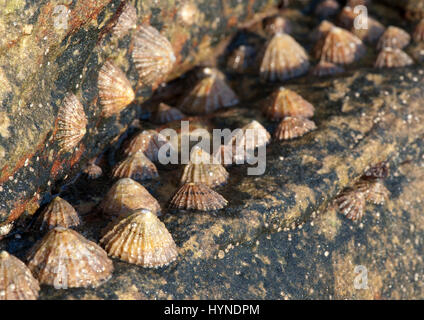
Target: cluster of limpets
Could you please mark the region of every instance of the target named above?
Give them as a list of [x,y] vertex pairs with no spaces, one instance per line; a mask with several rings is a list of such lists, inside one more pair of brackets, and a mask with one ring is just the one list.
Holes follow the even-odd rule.
[[[141,183],[146,180],[158,178],[159,172],[155,164],[159,159],[159,150],[170,142],[156,130],[143,130],[121,146],[122,159],[111,171],[111,175],[116,181],[98,205],[98,211],[111,222],[97,244],[88,240],[72,229],[81,223],[78,213],[67,201],[57,196],[40,214],[33,228],[46,234],[31,250],[27,257],[27,265],[5,251],[0,253],[0,299],[37,299],[40,283],[60,288],[85,287],[96,287],[109,279],[114,271],[111,257],[147,268],[164,267],[177,259],[178,250],[172,236],[158,217],[161,212],[160,204]],[[375,67],[397,67],[413,64],[412,59],[402,50],[410,41],[409,33],[392,26],[386,28],[373,18],[369,18],[370,29],[359,31],[354,28],[355,11],[351,8],[358,4],[367,5],[368,1],[348,1],[348,6],[340,9],[337,0],[323,0],[316,6],[316,14],[323,20],[311,34],[310,38],[315,42],[312,54],[318,63],[312,68],[309,53],[290,35],[292,28],[291,22],[279,14],[262,20],[263,33],[268,40],[261,51],[247,43],[239,46],[228,57],[227,68],[240,73],[257,63],[257,73],[264,83],[281,82],[312,72],[315,76],[328,76],[344,72],[344,68],[362,58],[366,52],[365,43],[376,46],[380,50]],[[271,142],[271,136],[259,122],[254,120],[245,126],[226,144],[222,144],[214,155],[200,148],[192,148],[189,161],[183,168],[179,186],[168,202],[168,209],[207,211],[223,209],[228,203],[215,189],[228,181],[230,175],[226,167],[246,158],[252,150],[244,149],[243,153],[235,152],[237,142],[246,146],[248,129],[254,132],[252,149],[265,146]],[[112,31],[119,38],[134,29],[131,54],[141,82],[154,88],[158,87],[172,70],[176,59],[171,44],[164,36],[151,26],[137,24],[137,10],[127,2]],[[202,67],[191,86],[174,106],[161,102],[151,116],[152,122],[162,125],[192,116],[203,116],[238,104],[240,99],[227,82],[225,75],[216,68]],[[269,120],[279,122],[273,136],[276,141],[298,138],[317,128],[312,119],[316,108],[298,93],[281,85],[263,101],[263,112]],[[362,218],[366,202],[382,204],[389,194],[382,181],[387,175],[387,165],[382,163],[368,170],[355,185],[338,196],[336,203],[343,214],[354,221]],[[106,60],[99,68],[97,85],[103,118],[122,112],[135,98],[135,93],[125,73],[111,60]],[[86,133],[87,120],[82,102],[72,92],[65,96],[58,113],[55,137],[62,152],[73,152]],[[83,172],[91,179],[96,179],[104,173],[96,159],[91,159]],[[424,41],[424,20],[418,24],[413,37],[415,41]]]

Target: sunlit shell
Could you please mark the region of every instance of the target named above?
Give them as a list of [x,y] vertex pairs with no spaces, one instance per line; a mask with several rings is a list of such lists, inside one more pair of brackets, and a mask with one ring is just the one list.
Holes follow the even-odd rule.
[[71,204],[70,204],[65,200],[58,196],[57,195],[50,203],[41,213],[35,225],[37,230],[43,231],[47,229],[51,229],[58,226],[66,228],[78,226],[80,224],[80,220],[78,214]]
[[220,164],[213,164],[213,158],[207,152],[200,148],[193,148],[190,155],[190,161],[185,167],[180,181],[181,185],[188,183],[200,183],[210,187],[216,187],[223,184],[228,180],[229,174],[224,167]]
[[126,34],[129,30],[134,29],[136,28],[137,24],[137,12],[134,6],[131,4],[127,2],[124,6],[120,15],[115,25],[112,30],[112,33],[118,37],[119,38]]
[[125,215],[137,209],[143,208],[148,209],[156,213],[160,213],[160,206],[157,200],[141,185],[135,181],[129,178],[124,178],[117,181],[110,189],[102,201],[99,206],[99,210],[108,216],[112,216],[116,217],[121,215]]
[[330,62],[343,65],[352,63],[360,59],[366,53],[365,47],[360,39],[348,31],[337,27],[333,27],[324,38],[321,39],[317,44],[315,50],[316,58]]
[[293,117],[285,117],[280,123],[275,131],[274,135],[277,140],[288,140],[300,137],[309,132],[316,129],[316,126],[314,122],[310,120],[305,118]]
[[180,120],[186,117],[180,110],[174,107],[172,107],[164,103],[160,103],[157,108],[155,112],[153,113],[151,119],[152,117],[153,122],[160,124],[162,124],[174,121]]
[[214,162],[219,163],[225,167],[225,166],[229,166],[232,164],[233,154],[233,144],[230,143],[226,144],[220,145],[218,149],[214,152],[213,156]]
[[273,15],[275,16],[268,17],[264,19],[263,19],[262,23],[263,29],[267,35],[272,36],[273,36],[277,33],[287,33],[287,34],[291,33],[292,29],[292,28],[291,24],[289,20],[279,15]]
[[381,161],[365,171],[364,176],[363,174],[362,179],[371,180],[381,179],[385,179],[388,176],[389,172],[389,166],[387,162],[385,161]]
[[239,100],[236,94],[220,75],[214,70],[210,68],[205,68],[203,71],[206,76],[198,82],[196,86],[181,100],[179,107],[184,113],[196,115],[207,114],[221,108],[228,107],[238,104]]
[[340,8],[340,7],[339,3],[335,0],[324,0],[317,5],[315,9],[315,15],[316,15],[322,19],[324,19],[328,18],[337,14]]
[[138,151],[142,151],[151,161],[156,162],[158,161],[159,152],[160,148],[169,143],[165,137],[154,130],[144,130],[131,139],[128,144],[124,148],[124,154],[131,155]]
[[417,25],[413,33],[413,37],[414,41],[419,42],[424,41],[424,19],[422,19]]
[[260,147],[265,146],[271,141],[271,137],[269,133],[264,126],[257,121],[253,120],[246,125],[241,128],[243,133],[243,138],[242,143],[244,143],[247,150],[251,149],[250,147],[256,148]]
[[254,64],[254,60],[256,51],[252,46],[245,45],[241,45],[232,52],[232,54],[228,57],[227,64],[227,68],[235,72],[242,73],[244,72]]
[[95,243],[86,239],[75,231],[73,230],[60,227],[56,227],[48,232],[46,236],[33,247],[28,257],[28,266],[41,284],[53,285],[57,289],[64,289],[76,287],[96,287],[108,280],[111,276],[113,269],[112,261],[107,257],[107,253]]
[[309,59],[306,52],[290,35],[279,33],[277,33],[267,45],[262,61],[260,69],[260,75],[262,79],[273,82],[278,81],[284,81],[305,74],[309,68]]
[[361,220],[364,214],[366,204],[365,193],[361,192],[357,190],[351,189],[344,192],[336,198],[336,203],[341,213],[345,215],[349,219],[354,220],[352,221],[357,221]]
[[103,173],[102,168],[96,164],[94,163],[90,163],[83,169],[83,173],[90,179],[96,179],[100,177]]
[[311,33],[309,37],[310,38],[312,42],[316,42],[325,37],[330,31],[334,26],[334,24],[326,20],[323,20]]
[[133,39],[134,47],[132,54],[132,57],[138,72],[140,79],[144,85],[154,85],[164,81],[172,69],[176,60],[171,43],[153,27],[145,25],[140,27]]
[[173,209],[188,210],[192,210],[209,211],[222,209],[226,206],[228,202],[218,193],[206,186],[206,185],[194,183],[187,183],[182,186],[175,194],[170,201],[169,208]]
[[406,53],[400,49],[396,48],[385,47],[380,52],[374,65],[377,68],[392,68],[408,66],[414,64],[414,62],[410,56]]
[[335,75],[341,73],[345,72],[344,68],[333,63],[321,60],[317,65],[313,68],[311,73],[315,76],[322,77]]
[[298,117],[304,117],[308,118],[314,116],[314,106],[310,103],[301,97],[300,95],[293,91],[284,87],[281,87],[273,93],[265,102],[264,107],[264,113],[269,119],[273,121],[277,121],[287,116]]
[[343,28],[350,30],[353,27],[355,18],[361,13],[358,10],[355,14],[354,9],[354,7],[349,6],[345,6],[340,13],[337,20],[337,24]]
[[5,251],[0,251],[0,300],[37,300],[40,288],[37,280],[33,276],[30,269],[21,261],[17,258]]
[[176,245],[171,235],[163,223],[159,220],[155,214],[148,210],[143,209],[136,211],[127,217],[117,222],[103,237],[100,242],[105,248],[109,255],[120,260],[150,268],[156,268],[168,265],[175,260],[178,254]]
[[379,205],[383,204],[389,198],[390,192],[379,179],[371,181],[371,180],[361,180],[354,185],[355,189],[364,194],[366,201]]
[[56,135],[56,139],[60,148],[61,152],[65,152],[72,151],[82,139],[86,133],[87,119],[82,105],[75,95],[70,93],[64,97],[63,103],[58,112],[58,129]]
[[128,79],[123,71],[109,60],[104,63],[99,72],[98,81],[98,85],[100,100],[102,107],[102,112],[103,116],[107,117],[120,112],[134,100],[135,94]]
[[370,44],[375,44],[377,43],[379,39],[385,31],[385,27],[379,22],[371,17],[367,17],[367,24],[368,24],[367,28],[357,28],[354,26],[350,29],[353,34],[363,41]]
[[140,181],[157,178],[159,175],[156,166],[146,157],[142,151],[139,151],[129,156],[124,160],[116,165],[113,170],[112,175],[115,178],[131,178],[137,181]]
[[393,26],[389,26],[380,38],[377,47],[380,50],[386,47],[397,48],[402,49],[408,45],[411,39],[411,37],[408,32],[400,28]]

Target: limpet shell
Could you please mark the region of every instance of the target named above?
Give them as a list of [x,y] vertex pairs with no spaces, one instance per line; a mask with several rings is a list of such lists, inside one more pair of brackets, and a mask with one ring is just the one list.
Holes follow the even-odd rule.
[[210,211],[222,209],[226,206],[228,202],[221,195],[210,188],[203,184],[195,183],[187,183],[182,186],[173,196],[169,203],[169,208],[173,209],[188,210]]
[[385,47],[381,51],[377,57],[376,61],[374,65],[377,68],[392,68],[403,67],[408,66],[414,64],[413,59],[406,53],[399,48],[395,48]]
[[52,200],[49,204],[41,213],[35,225],[37,230],[43,231],[57,227],[57,226],[66,228],[73,227],[80,225],[80,220],[78,214],[71,204],[70,204],[65,200],[58,196]]
[[285,117],[280,123],[275,131],[274,135],[277,140],[288,140],[300,137],[309,132],[316,129],[316,126],[314,122],[310,120],[305,118],[293,117]]
[[410,43],[411,37],[408,32],[398,27],[393,26],[389,26],[380,38],[376,49],[380,50],[386,47],[388,47],[402,49],[408,45]]
[[132,178],[133,180],[140,181],[157,178],[159,175],[156,166],[146,157],[142,151],[138,151],[128,157],[116,165],[113,170],[112,175],[115,178]]

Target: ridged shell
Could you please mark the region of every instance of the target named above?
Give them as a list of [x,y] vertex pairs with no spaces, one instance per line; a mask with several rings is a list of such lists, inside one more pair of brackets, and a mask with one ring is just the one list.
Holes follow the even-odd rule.
[[317,44],[315,50],[316,58],[337,64],[350,64],[360,59],[366,53],[365,47],[360,39],[348,31],[337,27],[333,27],[324,38],[321,39]]
[[137,210],[129,216],[117,222],[115,226],[103,236],[100,242],[105,248],[109,255],[120,260],[150,268],[158,268],[169,264],[175,260],[178,254],[176,245],[171,235],[163,223],[159,220],[155,214],[148,210]]
[[277,121],[287,116],[298,117],[304,117],[308,118],[313,116],[315,109],[313,105],[301,97],[300,95],[293,91],[284,87],[281,87],[273,93],[265,102],[264,107],[264,113],[269,119],[273,121]]
[[65,152],[72,151],[82,139],[86,133],[87,119],[82,105],[75,95],[70,93],[64,97],[63,103],[58,112],[58,129],[56,134],[56,138],[61,152]]
[[187,114],[200,115],[211,113],[218,109],[232,106],[238,104],[239,100],[236,94],[220,75],[219,73],[214,70],[206,67],[204,70],[205,77],[199,81],[196,85],[181,101],[178,107],[180,110]]
[[137,33],[135,34],[133,39],[134,47],[132,54],[132,56],[140,78],[144,85],[155,85],[166,80],[167,75],[170,73],[176,60],[172,47],[169,41],[154,28],[150,26],[141,26]]
[[21,261],[17,258],[5,251],[0,251],[0,300],[37,300],[40,288],[37,280],[33,276],[30,269]]
[[146,157],[142,151],[139,151],[129,156],[124,160],[116,165],[113,170],[112,175],[115,178],[130,178],[137,181],[140,181],[157,178],[159,175],[156,166]]
[[321,61],[313,68],[311,73],[315,76],[322,77],[335,75],[341,73],[345,72],[344,68],[333,63],[325,61]]
[[392,68],[408,66],[414,64],[414,62],[410,56],[406,53],[400,49],[396,48],[385,47],[381,51],[378,56],[374,65],[377,68]]
[[128,144],[124,148],[124,155],[131,155],[138,151],[142,151],[151,161],[156,162],[158,161],[158,154],[161,147],[169,143],[165,137],[154,130],[144,130],[131,139]]
[[110,189],[102,201],[99,206],[99,210],[109,216],[116,216],[125,215],[137,209],[143,208],[148,209],[156,213],[160,213],[160,206],[157,200],[141,185],[135,181],[129,178],[124,178],[117,181]]
[[364,180],[360,180],[355,186],[356,190],[360,192],[364,193],[366,201],[375,204],[380,205],[384,203],[389,197],[390,193],[389,191],[380,180],[368,181]]
[[109,60],[104,63],[99,72],[98,81],[98,85],[100,100],[102,107],[102,116],[107,117],[119,113],[133,101],[135,97],[135,94],[128,79],[123,71]]
[[413,38],[415,42],[420,42],[424,41],[424,19],[422,19],[416,26],[413,33]]
[[175,194],[170,201],[169,208],[173,209],[188,210],[192,210],[209,211],[222,209],[226,206],[228,202],[221,195],[210,188],[202,184],[191,183],[187,183],[182,186]]
[[[243,133],[243,139],[242,143],[246,144],[245,145],[246,150],[247,149],[252,145],[256,148],[267,145],[271,140],[271,137],[269,133],[264,126],[257,121],[253,120],[241,128]],[[246,140],[251,139],[252,139],[253,137],[253,143],[252,143]],[[251,135],[250,137],[247,135]],[[247,133],[250,132],[249,134]]]
[[337,14],[340,9],[340,7],[339,3],[335,0],[325,0],[323,1],[322,1],[317,5],[315,9],[315,13],[319,18],[324,19],[328,18]]
[[164,103],[160,103],[157,108],[155,112],[153,113],[151,119],[152,117],[153,122],[157,123],[158,124],[163,124],[174,121],[180,120],[186,117],[180,110],[174,107],[172,107]]
[[273,36],[277,33],[285,33],[290,34],[292,30],[292,28],[291,24],[289,20],[279,15],[273,15],[275,16],[268,17],[264,19],[263,19],[262,23],[263,29],[267,35],[272,36]]
[[272,82],[279,81],[283,81],[303,75],[309,70],[309,59],[306,52],[290,35],[277,33],[268,44],[265,51],[260,68],[260,77],[264,80]]
[[275,131],[274,135],[277,140],[288,140],[300,137],[309,132],[316,129],[316,126],[314,122],[310,120],[305,118],[291,117],[285,117],[280,123],[277,127],[276,131]]
[[309,37],[312,42],[316,42],[325,37],[335,25],[332,23],[326,20],[323,20],[311,33]]
[[361,192],[357,190],[351,189],[344,192],[336,198],[336,203],[341,213],[349,219],[354,220],[352,221],[357,221],[361,220],[364,214],[366,202],[365,193]]
[[48,230],[58,226],[66,228],[73,227],[80,225],[80,220],[78,214],[71,204],[70,204],[65,200],[58,196],[57,195],[50,203],[41,213],[35,225],[37,230],[42,231]]
[[129,30],[134,29],[136,28],[137,24],[137,12],[134,6],[131,4],[127,2],[124,6],[120,15],[115,25],[112,30],[112,33],[118,37],[119,38],[123,36],[128,33]]
[[83,169],[83,173],[90,179],[96,179],[100,177],[103,173],[102,168],[94,163],[90,163]]
[[224,167],[229,166],[232,164],[233,154],[233,147],[231,143],[223,145],[222,145],[217,149],[213,155],[214,161],[217,163],[219,163],[224,166]]
[[411,37],[408,32],[400,28],[393,26],[389,26],[380,38],[377,46],[378,50],[380,50],[386,47],[397,48],[402,49],[408,45],[411,39]]
[[385,31],[385,27],[379,22],[371,17],[366,18],[368,19],[367,24],[368,22],[368,28],[362,28],[358,29],[354,26],[350,29],[352,33],[358,37],[360,39],[365,42],[373,45],[377,43],[379,39]]
[[103,249],[93,242],[88,240],[73,230],[60,227],[56,227],[48,232],[46,236],[33,247],[28,257],[28,266],[40,283],[54,286],[57,289],[64,289],[78,287],[96,287],[106,281],[110,278],[113,270],[113,265],[107,254]]
[[227,68],[235,72],[242,73],[249,69],[254,64],[254,60],[256,51],[252,46],[245,45],[241,45],[232,52],[227,61]]

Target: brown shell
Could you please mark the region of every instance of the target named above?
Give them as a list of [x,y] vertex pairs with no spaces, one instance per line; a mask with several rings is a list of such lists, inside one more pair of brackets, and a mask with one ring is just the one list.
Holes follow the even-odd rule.
[[75,95],[70,93],[65,96],[62,106],[59,108],[58,117],[58,129],[56,133],[56,138],[61,152],[65,152],[72,151],[77,146],[84,136],[86,132],[87,120],[83,106]]
[[232,52],[227,61],[227,68],[235,72],[242,73],[251,67],[254,63],[256,51],[254,47],[247,45],[241,45]]
[[98,81],[99,96],[102,107],[102,116],[107,117],[119,113],[133,101],[135,97],[135,94],[128,79],[123,71],[112,62],[109,60],[104,63],[99,72]]
[[226,206],[228,202],[221,195],[205,185],[201,184],[193,183],[187,183],[182,186],[175,194],[170,201],[169,208],[174,209],[188,210],[192,210],[209,211],[222,209]]
[[96,179],[102,176],[103,172],[101,167],[94,163],[90,163],[83,169],[83,173],[90,179]]
[[308,118],[313,116],[315,109],[313,105],[301,97],[300,95],[293,91],[284,87],[281,87],[273,93],[265,102],[264,107],[264,113],[269,119],[273,121],[277,121],[287,116],[298,117],[304,117]]
[[1,241],[3,237],[8,235],[13,228],[14,226],[14,222],[8,222],[4,223],[1,223],[0,226],[0,239]]
[[339,12],[340,8],[340,7],[339,3],[335,0],[323,0],[316,6],[315,11],[315,15],[322,19],[326,19],[337,14]]
[[166,78],[171,71],[176,60],[171,43],[153,27],[145,25],[140,27],[133,39],[134,48],[132,52],[132,57],[139,75],[140,79],[144,85],[155,85],[166,80]]
[[365,42],[373,45],[377,43],[380,38],[385,31],[385,27],[379,22],[373,18],[371,17],[366,18],[368,19],[367,24],[368,22],[368,28],[360,29],[358,29],[353,26],[350,30],[350,31],[360,39]]
[[151,210],[155,213],[160,213],[160,206],[157,200],[141,185],[135,181],[129,178],[124,178],[117,181],[110,189],[98,207],[100,211],[109,216],[117,217],[121,215],[125,215],[137,209],[143,208]]
[[30,269],[21,261],[17,258],[5,251],[0,251],[0,300],[37,300],[40,288],[37,280],[33,276]]
[[362,175],[362,179],[371,180],[381,179],[385,179],[388,176],[389,172],[389,166],[387,162],[385,161],[381,161],[374,165],[370,168],[365,171],[363,177]]
[[315,76],[321,77],[330,76],[342,73],[345,71],[344,68],[333,63],[321,60],[312,70],[311,73]]
[[377,47],[378,51],[386,47],[397,48],[402,49],[408,45],[410,43],[411,37],[408,32],[400,28],[393,26],[389,26],[380,38]]
[[364,193],[366,201],[375,204],[380,205],[384,203],[389,197],[390,193],[389,191],[380,180],[368,181],[364,180],[360,180],[359,182],[355,184],[355,188],[360,192]]
[[277,127],[276,131],[275,131],[274,135],[277,140],[288,140],[300,137],[309,132],[316,129],[316,126],[314,122],[310,120],[305,118],[291,117],[285,117],[280,123]]
[[353,27],[355,18],[357,17],[359,13],[355,13],[353,7],[349,6],[344,6],[346,7],[343,7],[337,19],[337,24],[341,27],[349,30]]
[[148,210],[137,210],[129,216],[118,221],[103,237],[100,242],[105,248],[109,255],[120,260],[150,268],[158,268],[169,264],[175,260],[178,254],[176,245],[171,235],[163,223],[159,220],[155,214]]
[[95,287],[108,280],[111,276],[113,269],[113,264],[103,249],[93,242],[88,240],[73,230],[60,227],[56,227],[48,232],[46,236],[33,247],[28,257],[28,266],[40,283],[54,286],[57,289],[64,289],[76,287]]
[[414,64],[414,62],[410,56],[399,48],[395,48],[385,47],[381,51],[377,57],[376,61],[374,65],[377,68],[394,68],[408,66]]
[[[263,146],[265,146],[271,141],[271,137],[269,133],[264,126],[257,121],[253,120],[241,128],[243,133],[243,138],[242,143],[244,143],[246,149],[250,149],[248,148],[253,145],[255,149],[256,148]],[[248,136],[247,132],[249,132],[250,131],[253,136],[249,137]],[[253,137],[253,142],[248,141],[248,139],[252,139]]]
[[354,7],[359,5],[368,6],[370,5],[372,1],[370,0],[348,0],[347,2],[347,6],[349,6],[353,8]]
[[424,19],[422,19],[416,26],[413,33],[413,38],[415,42],[419,42],[424,41]]
[[178,107],[181,110],[186,114],[199,115],[211,113],[218,109],[235,105],[239,103],[239,99],[235,93],[218,72],[210,68],[204,68],[205,77],[199,81],[193,89],[187,95],[183,97]]
[[120,15],[115,25],[112,30],[112,33],[118,37],[119,38],[123,36],[128,33],[130,29],[135,29],[137,25],[137,13],[136,9],[131,3],[127,2],[124,6]]
[[157,178],[159,175],[156,166],[146,157],[142,151],[138,151],[128,157],[116,165],[113,170],[112,175],[115,178],[131,178],[137,181],[140,181]]
[[41,213],[35,225],[37,230],[42,231],[48,230],[57,227],[57,226],[66,228],[73,227],[80,225],[80,220],[78,214],[71,204],[70,204],[65,200],[58,196],[57,195],[50,203]]
[[329,32],[335,25],[332,23],[326,20],[323,20],[311,33],[309,37],[310,38],[312,42],[316,42],[325,37]]
[[154,113],[153,113],[151,118],[153,122],[159,124],[163,124],[174,121],[180,120],[186,117],[180,110],[174,107],[172,107],[164,103],[160,103]]
[[366,204],[365,193],[355,189],[351,189],[345,191],[336,198],[336,203],[341,213],[349,219],[354,220],[352,221],[357,221],[361,220],[364,214]]
[[266,17],[266,18],[262,20],[262,26],[265,33],[270,36],[274,36],[277,33],[285,33],[289,34],[292,32],[292,28],[291,24],[289,20],[279,15],[273,15],[275,16]]
[[144,152],[144,153],[151,161],[156,162],[158,161],[158,154],[161,147],[169,143],[165,137],[154,130],[144,130],[131,139],[128,144],[124,148],[124,154],[128,156],[140,151]]
[[303,47],[298,44],[294,38],[287,34],[277,33],[267,44],[260,68],[260,77],[264,80],[272,82],[283,81],[300,76],[308,72],[309,66],[309,59],[307,54]]
[[366,53],[365,47],[360,39],[348,31],[337,27],[333,27],[324,38],[323,38],[316,44],[315,50],[316,58],[337,64],[350,64],[360,59]]
[[229,166],[232,164],[233,154],[233,147],[231,143],[227,144],[223,145],[225,144],[220,145],[218,149],[214,152],[213,157],[214,161],[224,166],[224,167]]

